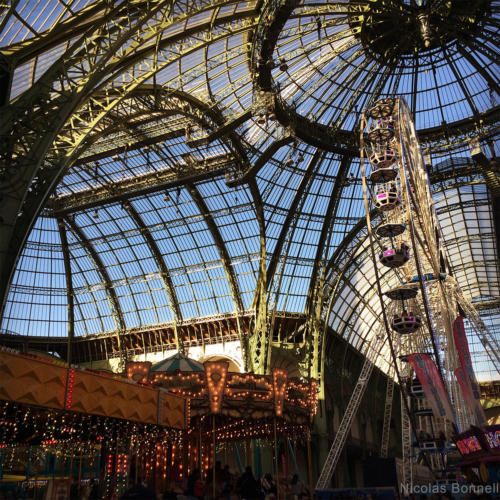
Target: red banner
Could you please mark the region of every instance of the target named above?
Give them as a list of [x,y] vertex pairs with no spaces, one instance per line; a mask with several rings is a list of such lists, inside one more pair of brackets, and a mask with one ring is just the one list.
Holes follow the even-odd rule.
[[461,366],[470,383],[470,388],[473,396],[476,400],[480,401],[480,391],[475,376],[473,368],[463,321],[463,317],[458,316],[454,322],[453,329],[454,340],[460,361]]
[[480,391],[479,386],[476,380],[473,368],[462,316],[458,316],[455,320],[453,326],[453,332],[455,344],[459,358],[462,371],[457,374],[457,370],[455,370],[455,375],[459,383],[466,402],[472,408],[476,421],[476,425],[484,424],[486,420],[480,401]]
[[487,422],[485,416],[483,409],[481,405],[474,397],[467,377],[465,374],[463,369],[459,366],[454,372],[456,378],[460,386],[466,405],[471,409],[476,420],[476,425],[481,425]]
[[432,409],[435,416],[445,417],[452,422],[454,422],[454,416],[448,394],[438,370],[434,362],[429,355],[421,353],[415,353],[406,357],[415,371],[416,375],[422,386],[425,395]]

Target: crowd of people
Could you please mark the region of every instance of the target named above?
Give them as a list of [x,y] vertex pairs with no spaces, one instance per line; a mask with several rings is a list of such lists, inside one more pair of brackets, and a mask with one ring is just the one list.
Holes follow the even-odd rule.
[[[222,467],[220,462],[216,462],[215,469],[208,472],[204,480],[199,469],[194,469],[189,475],[183,485],[176,484],[159,496],[143,482],[140,480],[123,494],[120,500],[199,500],[210,499],[233,500],[272,500],[278,498],[278,488],[279,490],[279,498],[285,500],[304,500],[309,498],[309,492],[296,473],[286,479],[281,477],[278,483],[270,473],[265,474],[260,480],[254,476],[251,466],[247,466],[244,472],[240,475],[232,474],[228,466]],[[215,489],[213,480],[215,476]]]

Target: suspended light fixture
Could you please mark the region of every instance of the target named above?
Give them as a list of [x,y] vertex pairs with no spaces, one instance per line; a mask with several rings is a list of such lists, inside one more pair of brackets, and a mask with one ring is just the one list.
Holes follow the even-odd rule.
[[98,210],[95,210],[92,216],[94,219],[98,219],[99,217],[99,215]]

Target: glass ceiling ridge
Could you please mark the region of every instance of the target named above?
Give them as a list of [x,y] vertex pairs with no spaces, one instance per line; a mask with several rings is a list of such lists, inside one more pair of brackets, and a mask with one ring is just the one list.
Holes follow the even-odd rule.
[[[168,268],[169,273],[171,277],[175,277],[182,276],[212,269],[219,269],[223,268],[221,260],[212,260],[190,265],[186,265],[182,267]],[[162,275],[160,271],[133,276],[129,276],[122,278],[110,279],[110,284],[115,288],[126,285],[136,284],[150,282],[156,280],[161,280]],[[260,258],[260,253],[255,253],[231,258],[230,265],[234,267],[244,263],[259,262]],[[107,288],[105,283],[97,283],[91,285],[75,286],[73,287],[75,294],[91,292]],[[181,286],[174,284],[174,288]]]

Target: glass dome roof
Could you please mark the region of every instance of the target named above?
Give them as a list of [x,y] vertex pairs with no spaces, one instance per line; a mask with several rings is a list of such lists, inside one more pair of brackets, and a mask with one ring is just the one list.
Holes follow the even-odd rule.
[[[93,112],[130,84],[131,90],[119,96],[78,140],[72,154],[65,152],[64,169],[32,228],[17,263],[3,314],[1,329],[21,335],[63,337],[68,333],[68,286],[75,303],[75,335],[81,336],[254,311],[260,283],[265,282],[270,304],[283,313],[307,314],[309,296],[318,279],[318,263],[327,262],[326,291],[345,264],[344,284],[335,291],[328,320],[331,328],[365,353],[379,321],[380,310],[363,231],[364,210],[357,142],[359,112],[380,97],[400,95],[410,104],[424,149],[434,164],[431,180],[438,214],[454,274],[468,299],[485,307],[499,303],[498,230],[494,223],[492,204],[494,182],[475,169],[465,141],[478,136],[489,158],[493,158],[499,119],[498,1],[432,3],[387,1],[283,2],[176,2],[169,18],[158,0],[158,12],[140,26],[142,33],[163,22],[154,37],[125,40],[122,60],[101,72],[73,112]],[[9,98],[13,105],[40,88],[61,55],[98,27],[101,17],[114,15],[101,2],[20,0],[4,10],[0,22],[1,53],[14,62]],[[272,93],[277,116],[263,122],[256,111],[259,92]],[[58,132],[58,144],[81,132],[71,115]],[[397,45],[402,15],[409,28],[403,44]],[[390,359],[384,350],[378,364],[384,368]],[[51,145],[48,156],[61,152]]]

